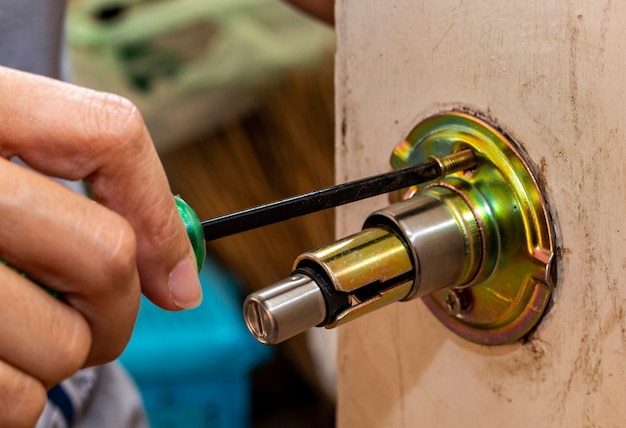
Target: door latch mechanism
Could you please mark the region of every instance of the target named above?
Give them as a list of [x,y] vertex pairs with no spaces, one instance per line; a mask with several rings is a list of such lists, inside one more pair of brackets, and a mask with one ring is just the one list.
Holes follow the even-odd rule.
[[244,303],[244,318],[251,333],[263,344],[276,344],[315,326],[336,327],[394,302],[421,298],[436,317],[454,332],[473,342],[492,345],[507,343],[520,339],[536,325],[547,308],[556,282],[555,253],[555,236],[551,217],[535,176],[512,139],[485,120],[463,112],[450,112],[429,117],[417,125],[403,142],[396,146],[391,157],[391,165],[396,170],[434,160],[440,164],[441,176],[426,183],[414,185],[392,194],[394,203],[369,215],[361,232],[301,255],[295,261],[292,273],[288,278],[248,296]]

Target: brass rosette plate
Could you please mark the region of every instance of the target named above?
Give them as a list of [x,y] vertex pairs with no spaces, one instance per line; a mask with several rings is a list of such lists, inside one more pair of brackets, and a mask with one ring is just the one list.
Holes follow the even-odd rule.
[[447,327],[464,338],[477,343],[492,345],[508,343],[521,339],[538,323],[547,308],[556,282],[555,251],[555,235],[547,205],[536,178],[515,142],[486,120],[464,112],[449,112],[429,117],[417,125],[403,142],[394,149],[391,159],[392,168],[397,169],[424,162],[434,157],[439,158],[467,148],[472,149],[477,157],[477,166],[470,170],[450,174],[439,181],[409,189],[393,196],[396,200],[408,198],[428,187],[434,192],[438,186],[457,192],[468,204],[479,225],[482,242],[481,260],[477,273],[464,284],[431,293],[423,298],[426,305]]

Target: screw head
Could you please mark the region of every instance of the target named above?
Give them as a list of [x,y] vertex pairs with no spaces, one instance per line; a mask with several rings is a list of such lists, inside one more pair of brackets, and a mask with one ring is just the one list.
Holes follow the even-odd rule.
[[463,311],[467,309],[469,305],[467,293],[462,289],[446,289],[442,294],[441,298],[443,305],[443,307],[449,315],[453,316],[457,316],[461,315]]

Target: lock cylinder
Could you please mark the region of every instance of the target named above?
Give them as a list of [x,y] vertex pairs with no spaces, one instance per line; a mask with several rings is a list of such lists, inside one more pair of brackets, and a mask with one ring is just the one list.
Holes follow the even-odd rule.
[[482,241],[478,224],[468,204],[455,191],[435,186],[421,194],[369,215],[362,231],[331,244],[303,254],[296,259],[292,275],[288,278],[248,296],[244,304],[244,316],[249,329],[261,343],[275,344],[315,326],[335,327],[397,301],[409,300],[446,287],[461,286],[470,281],[476,273],[482,259]]

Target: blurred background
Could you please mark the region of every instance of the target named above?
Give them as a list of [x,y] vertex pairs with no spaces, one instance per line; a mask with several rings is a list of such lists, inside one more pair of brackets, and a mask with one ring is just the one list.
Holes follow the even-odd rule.
[[[334,181],[333,66],[334,36],[331,28],[306,17],[278,0],[73,0],[69,2],[67,26],[71,80],[77,84],[120,94],[132,100],[142,113],[165,166],[174,193],[181,195],[196,211],[201,220],[332,185]],[[246,330],[241,313],[241,301],[247,293],[267,286],[289,275],[296,255],[334,240],[332,211],[312,215],[208,243],[208,260],[201,274],[205,300],[198,310],[176,313],[164,312],[143,300],[135,333],[121,360],[140,388],[153,427],[334,427],[334,385],[332,370],[324,372],[318,357],[303,334],[275,347],[260,346]],[[330,360],[334,359],[333,335],[323,336],[314,349]]]

